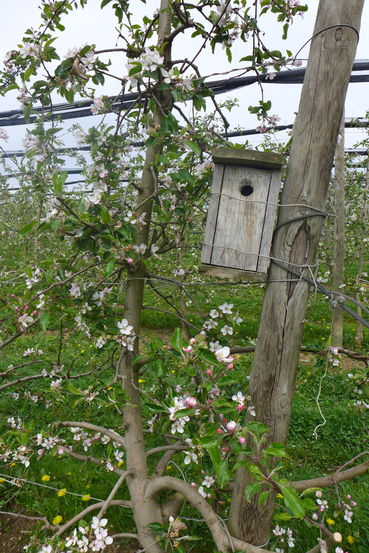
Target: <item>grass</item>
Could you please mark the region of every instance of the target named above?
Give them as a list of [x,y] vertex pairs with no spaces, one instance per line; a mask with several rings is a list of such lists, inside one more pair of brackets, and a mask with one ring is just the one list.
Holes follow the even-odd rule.
[[[368,414],[352,405],[357,396],[354,382],[347,377],[347,372],[330,367],[324,379],[325,361],[312,357],[299,366],[287,449],[292,460],[285,465],[285,475],[291,479],[305,479],[328,473],[359,453],[368,449]],[[90,502],[68,494],[59,497],[57,491],[64,488],[71,492],[105,499],[117,477],[110,473],[68,457],[58,455],[46,456],[41,459],[34,456],[28,469],[24,470],[17,465],[2,470],[14,476],[22,476],[37,483],[51,486],[57,490],[25,484],[16,489],[5,483],[0,483],[1,504],[4,511],[16,500],[18,506],[28,512],[37,512],[51,520],[60,514],[65,522]],[[88,377],[73,383],[75,387],[73,400],[59,392],[50,390],[49,382],[44,379],[30,382],[26,388],[19,387],[16,391],[22,394],[27,389],[31,396],[39,397],[38,402],[15,400],[7,390],[0,396],[0,409],[3,415],[2,430],[6,428],[6,418],[17,415],[28,424],[24,432],[14,432],[12,445],[21,446],[31,436],[43,429],[52,434],[54,420],[93,420],[98,424],[119,430],[114,405],[101,393],[96,402],[88,403],[78,390],[97,387],[95,377]],[[194,285],[188,289],[196,298],[201,310],[206,313],[223,303],[231,301],[244,319],[234,335],[234,344],[247,345],[257,337],[258,324],[264,290],[262,286],[212,287]],[[340,511],[329,511],[328,515],[334,522],[333,528],[344,535],[343,548],[351,553],[368,553],[369,540],[365,529],[369,527],[369,483],[367,477],[363,476],[354,481],[341,484],[343,494],[350,494],[358,504],[352,525],[344,525]],[[310,301],[302,344],[320,349],[326,347],[330,334],[330,308],[327,300],[313,294]],[[72,367],[72,374],[84,371],[87,366],[100,363],[104,355],[72,334],[63,354],[62,363]],[[9,347],[0,364],[2,371],[11,363],[17,363],[27,347],[37,347],[44,350],[44,356],[55,357],[55,334],[51,331],[37,333],[37,345],[34,336],[23,336]],[[145,309],[142,316],[142,334],[145,341],[158,337],[168,344],[173,329],[180,325],[176,316]],[[302,553],[310,546],[315,545],[315,531],[303,524],[293,522],[292,526],[299,529],[295,553]],[[132,520],[128,510],[111,510],[109,521],[115,529],[132,528]],[[355,323],[345,316],[344,339],[346,347],[355,349]],[[192,324],[200,329],[203,319],[192,303],[187,308],[187,317]],[[160,309],[167,307],[149,291],[144,303]],[[314,429],[323,422],[315,401],[321,384],[320,408],[326,420],[325,424],[317,429],[318,439],[314,438]],[[251,356],[243,356],[240,362],[247,376],[250,370]],[[97,376],[98,384],[109,385],[109,375],[103,372]],[[204,528],[194,523],[188,531],[203,534]],[[369,333],[365,332],[364,351],[369,349]],[[167,474],[179,474],[175,465],[171,465]],[[149,385],[156,375],[148,373],[145,377]],[[186,508],[181,515],[195,516],[193,512]],[[54,408],[44,408],[48,400],[53,400]],[[19,376],[25,376],[32,372],[25,367]],[[354,538],[354,544],[347,543],[348,534]],[[46,484],[41,478],[45,475],[51,476]],[[333,490],[324,494],[329,498],[335,494]],[[98,446],[94,446],[95,455],[101,453]],[[156,436],[150,436],[150,441],[155,445]],[[359,371],[353,362],[351,372]],[[170,293],[172,289],[168,286],[164,292]],[[196,334],[198,330],[192,329],[191,333]],[[123,491],[119,498],[125,498]]]

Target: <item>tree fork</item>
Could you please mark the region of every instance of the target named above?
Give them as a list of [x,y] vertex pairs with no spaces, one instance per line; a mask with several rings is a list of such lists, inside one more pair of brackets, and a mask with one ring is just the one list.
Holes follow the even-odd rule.
[[[294,126],[291,150],[286,179],[281,198],[281,204],[306,204],[306,208],[292,206],[280,208],[279,215],[272,246],[272,257],[285,260],[286,268],[299,269],[302,276],[310,277],[314,266],[323,217],[317,216],[304,219],[304,215],[316,213],[307,206],[324,210],[335,148],[348,84],[355,55],[364,0],[320,0],[299,109]],[[257,344],[250,382],[250,392],[256,412],[256,419],[270,427],[270,441],[286,442],[295,380],[310,285],[302,279],[298,281],[285,270],[275,264],[271,264],[261,317]],[[258,545],[268,542],[274,508],[274,498],[261,508],[256,498],[249,504],[244,497],[244,488],[252,480],[242,466],[237,472],[231,507],[229,524],[231,533],[239,538]],[[297,217],[301,220],[288,223]]]

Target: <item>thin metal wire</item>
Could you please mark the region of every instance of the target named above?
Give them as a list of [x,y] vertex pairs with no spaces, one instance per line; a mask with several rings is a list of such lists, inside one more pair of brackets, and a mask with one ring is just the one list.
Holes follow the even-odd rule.
[[[6,482],[10,483],[12,485],[16,485],[14,481],[19,481],[34,485],[45,488],[50,489],[54,491],[59,492],[61,488],[56,488],[52,486],[32,481],[22,478],[1,473],[0,472],[0,477],[4,478]],[[88,494],[80,494],[66,490],[65,494],[79,497],[83,497]],[[98,501],[105,501],[105,499],[95,498],[97,497],[90,496],[91,499]],[[129,508],[128,506],[122,505],[124,507]]]
[[248,200],[234,196],[221,192],[211,192],[211,196],[215,195],[230,198],[228,199],[233,199],[239,202],[246,203],[255,203],[273,206],[274,207],[281,207],[285,208],[290,207],[296,207],[307,208],[322,214],[322,216],[336,217],[336,214],[327,212],[316,207],[306,204],[294,203],[296,204],[286,204],[274,203],[261,200]]
[[314,265],[303,264],[303,265],[293,263],[289,261],[284,260],[268,255],[255,252],[250,252],[244,251],[239,249],[221,245],[211,244],[203,242],[202,245],[211,247],[215,248],[219,248],[234,251],[243,255],[248,255],[265,258],[274,261],[274,260],[301,269],[313,267],[314,269],[317,264],[315,261]]

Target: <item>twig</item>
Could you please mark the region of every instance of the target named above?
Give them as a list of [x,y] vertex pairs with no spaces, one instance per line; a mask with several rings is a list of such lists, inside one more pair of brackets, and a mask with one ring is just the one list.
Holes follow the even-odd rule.
[[4,511],[0,511],[0,514],[3,515],[9,516],[18,517],[26,519],[31,520],[43,521],[45,524],[42,529],[47,529],[52,528],[52,525],[50,525],[48,519],[45,517],[41,517],[24,515],[20,513],[8,512]]
[[109,495],[97,516],[100,520],[101,519],[111,504],[114,498],[120,487],[128,475],[132,473],[133,472],[128,470],[123,472],[122,473],[112,489]]
[[133,533],[119,533],[111,536],[114,541],[115,541],[120,538],[132,538],[138,540],[138,535]]
[[[86,515],[94,510],[99,509],[105,505],[106,501],[102,501],[91,505],[87,507],[82,511],[59,528],[57,532],[53,536],[53,538],[60,536],[67,530]],[[109,506],[122,506],[131,508],[131,502],[124,500],[112,500]]]

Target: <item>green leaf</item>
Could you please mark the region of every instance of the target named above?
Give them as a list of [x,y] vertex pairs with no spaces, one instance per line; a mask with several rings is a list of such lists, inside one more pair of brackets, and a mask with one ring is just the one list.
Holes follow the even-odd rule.
[[201,149],[199,145],[196,142],[192,141],[185,141],[184,143],[187,148],[191,150],[196,154],[200,155],[202,150]]
[[52,180],[54,191],[57,196],[61,196],[62,194],[63,186],[66,180],[68,175],[67,171],[63,171],[59,172],[55,172],[52,177]]
[[179,352],[183,351],[182,350],[183,344],[183,339],[181,330],[182,329],[176,328],[173,335],[171,342],[171,344],[172,348]]
[[108,209],[106,206],[101,205],[100,207],[100,211],[101,219],[104,223],[111,223],[112,220]]
[[73,89],[66,89],[64,93],[64,95],[66,99],[69,103],[72,103],[74,100],[74,93]]
[[221,462],[221,458],[220,451],[219,447],[208,447],[207,450],[211,459],[216,473],[217,473]]
[[306,510],[316,510],[316,506],[317,508],[315,501],[314,501],[310,498],[306,498],[302,500],[302,504]]
[[246,467],[248,471],[256,477],[260,478],[258,479],[264,480],[264,475],[260,468],[257,465],[253,464],[248,464]]
[[302,518],[305,514],[305,508],[302,502],[293,488],[284,486],[280,486],[284,501],[285,505],[290,512],[297,518]]
[[26,234],[28,234],[31,230],[35,229],[33,228],[38,225],[38,221],[36,220],[30,222],[24,226],[19,230],[19,233],[23,235]]
[[311,493],[314,493],[318,491],[321,491],[321,488],[317,487],[311,487],[311,488],[304,489],[300,495],[300,497],[302,497]]
[[254,482],[250,484],[245,488],[245,497],[248,502],[250,502],[252,497],[256,494],[260,492],[262,484],[261,482]]
[[68,382],[67,387],[68,391],[72,394],[75,395],[81,395],[81,393],[79,389],[74,386],[71,382]]
[[271,445],[266,448],[263,452],[265,455],[276,457],[289,458],[288,454],[287,454],[283,445],[279,443],[272,443]]
[[185,408],[187,409],[182,409],[175,412],[175,417],[178,418],[184,417],[186,416],[193,415],[194,411],[194,409],[192,408]]
[[30,121],[30,117],[32,109],[32,104],[25,104],[23,108],[23,116],[26,123],[29,123]]
[[104,271],[105,276],[109,276],[113,271],[115,263],[115,259],[113,258],[108,261],[105,266]]
[[218,447],[219,439],[218,439],[213,436],[205,436],[196,440],[198,444],[204,448],[208,449],[214,447]]
[[258,502],[260,506],[264,505],[269,498],[271,491],[272,490],[264,490],[260,495],[258,499]]
[[218,362],[215,356],[215,354],[208,349],[202,348],[200,348],[197,353],[198,353],[198,357],[202,360],[213,365],[218,365]]
[[257,421],[250,421],[249,423],[248,421],[246,428],[256,435],[258,436],[262,436],[264,434],[269,431],[268,427],[261,423]]
[[155,522],[156,523],[152,523],[148,524],[148,526],[152,531],[153,529],[154,533],[160,535],[167,531],[166,530],[166,529],[162,524]]
[[220,464],[218,469],[217,472],[218,481],[220,486],[223,487],[230,481],[230,475],[228,469],[228,464],[227,460],[223,460]]
[[40,326],[43,331],[47,330],[47,329],[49,325],[50,317],[50,313],[48,312],[43,312],[40,318]]
[[288,513],[276,513],[273,518],[276,520],[287,521],[292,519],[294,517]]

